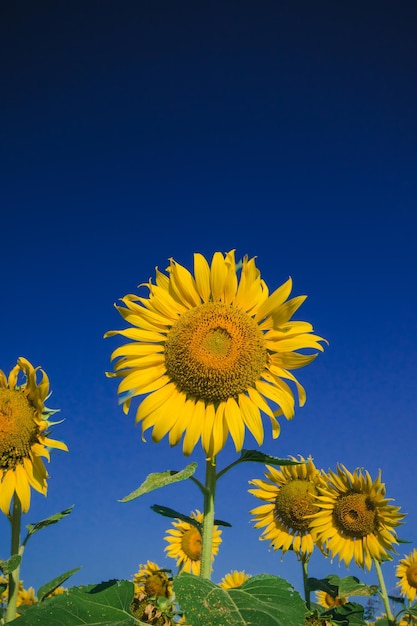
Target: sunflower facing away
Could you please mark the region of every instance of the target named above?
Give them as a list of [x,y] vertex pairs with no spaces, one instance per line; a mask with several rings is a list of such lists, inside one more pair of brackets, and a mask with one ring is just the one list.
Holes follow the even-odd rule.
[[[269,541],[274,550],[281,549],[283,553],[292,548],[297,555],[306,558],[313,552],[314,542],[309,529],[310,520],[307,518],[316,511],[315,497],[318,493],[317,486],[320,475],[313,462],[310,458],[306,460],[300,455],[300,464],[295,465],[283,466],[280,469],[267,465],[266,480],[255,479],[248,482],[257,488],[248,491],[265,503],[249,512],[254,515],[255,528],[264,528],[260,539]],[[290,459],[296,461],[295,456]]]
[[[45,372],[40,367],[34,368],[26,358],[20,357],[8,377],[0,369],[0,510],[8,516],[10,509],[10,504],[14,494],[19,498],[24,514],[30,507],[31,487],[44,495],[47,493],[47,481],[48,475],[41,456],[50,461],[49,447],[69,451],[63,442],[48,438],[48,429],[52,423],[47,419],[57,411],[45,408],[44,402],[49,396],[49,381]],[[17,381],[21,373],[26,378],[22,385]],[[41,372],[41,380],[37,382],[37,371]]]
[[242,586],[244,582],[251,577],[243,571],[239,571],[235,570],[224,576],[218,586],[223,589],[229,589],[238,588]]
[[[122,378],[117,391],[126,414],[129,409],[132,397],[148,394],[137,409],[136,422],[142,422],[142,434],[151,427],[153,441],[158,442],[169,432],[169,443],[176,446],[184,434],[183,453],[189,456],[200,439],[208,458],[215,456],[224,446],[229,432],[238,451],[242,450],[246,426],[261,446],[264,434],[261,411],[270,418],[274,439],[279,435],[280,427],[276,418],[282,413],[288,420],[294,416],[294,393],[285,380],[293,381],[298,391],[300,406],[305,403],[305,391],[290,371],[305,366],[318,355],[295,352],[305,348],[323,351],[322,338],[314,334],[310,323],[290,320],[307,296],[300,296],[287,300],[293,286],[290,278],[270,295],[253,258],[243,258],[239,278],[233,250],[224,255],[218,251],[214,254],[210,266],[202,254],[194,254],[194,275],[171,258],[166,276],[156,268],[156,284],[146,283],[149,293],[148,299],[130,294],[121,299],[123,306],[115,307],[130,327],[126,329],[106,332],[105,337],[119,334],[133,341],[116,349],[112,354],[115,372],[107,375]],[[274,412],[269,405],[270,400],[277,406]]]
[[[190,523],[178,519],[172,523],[175,529],[169,529],[164,539],[169,543],[165,550],[168,556],[176,560],[176,564],[181,571],[187,572],[196,575],[200,574],[200,567],[202,544],[202,536],[197,527]],[[213,528],[212,549],[212,561],[218,552],[221,541],[221,531],[216,524]],[[198,510],[191,513],[190,517],[196,520],[199,524],[203,525],[204,515]]]
[[389,552],[394,550],[394,544],[398,543],[394,528],[400,524],[405,515],[399,513],[400,508],[389,504],[391,499],[386,498],[386,487],[381,481],[381,472],[373,482],[369,473],[357,468],[352,474],[342,465],[338,465],[336,473],[330,470],[322,484],[318,486],[319,494],[316,499],[319,510],[310,517],[311,531],[315,541],[323,542],[324,546],[330,550],[332,557],[338,555],[339,562],[344,561],[347,568],[352,559],[359,567],[371,569],[373,558],[380,562],[392,558]]
[[417,595],[417,549],[414,549],[409,555],[400,560],[399,564],[396,569],[396,577],[399,578],[397,585],[400,589],[402,594],[411,602],[415,602]]
[[156,596],[170,598],[173,592],[172,587],[172,582],[164,570],[159,567],[156,563],[149,561],[145,564],[140,564],[138,572],[134,575],[133,580],[135,588],[135,594],[144,593],[150,597]]

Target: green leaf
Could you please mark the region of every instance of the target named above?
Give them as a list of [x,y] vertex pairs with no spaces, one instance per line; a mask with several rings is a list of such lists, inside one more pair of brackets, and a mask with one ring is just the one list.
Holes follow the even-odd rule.
[[81,568],[79,567],[68,571],[53,579],[39,588],[36,595],[40,603],[74,574],[74,573],[78,572]]
[[239,458],[237,462],[259,462],[275,466],[281,466],[298,465],[304,463],[303,461],[295,461],[287,459],[281,459],[277,457],[268,455],[256,450],[249,450],[243,449]]
[[193,462],[180,471],[171,470],[159,473],[155,473],[149,474],[145,480],[140,486],[140,487],[119,501],[120,502],[128,502],[142,495],[162,487],[190,478],[195,472],[197,467],[197,463]]
[[181,519],[181,520],[189,523],[197,528],[201,533],[202,529],[202,524],[195,519],[189,516],[183,514],[171,508],[160,505],[155,504],[150,507],[153,511],[163,516],[168,517],[174,519]]
[[265,574],[251,577],[238,589],[224,590],[208,580],[188,574],[183,573],[174,579],[174,591],[180,607],[185,614],[187,623],[196,626],[206,625],[215,626],[247,626],[251,624],[261,626],[303,626],[305,622],[306,608],[304,603],[300,596],[288,582],[278,577]]
[[65,594],[54,596],[32,606],[20,617],[8,623],[17,626],[79,626],[88,624],[96,626],[133,626],[139,623],[130,612],[130,605],[132,601],[134,592],[133,582],[113,580],[96,585],[91,585],[84,587],[73,587]]
[[332,623],[341,624],[341,626],[364,626],[364,607],[356,603],[350,603],[350,602],[341,606],[330,609],[321,613],[320,618],[328,618],[332,620]]
[[14,571],[20,564],[22,559],[21,555],[14,554],[6,561],[0,560],[0,570],[4,573],[2,574],[7,575]]
[[378,586],[374,585],[370,586],[361,583],[358,578],[351,576],[340,578],[334,575],[330,575],[324,579],[310,578],[308,580],[308,586],[310,591],[319,590],[325,591],[334,597],[337,595],[341,597],[360,596],[374,596],[378,591]]
[[75,505],[72,506],[45,519],[33,524],[28,524],[26,527],[28,531],[27,535],[22,545],[26,544],[30,536],[31,536],[36,532],[44,528],[53,524],[57,523],[71,513]]

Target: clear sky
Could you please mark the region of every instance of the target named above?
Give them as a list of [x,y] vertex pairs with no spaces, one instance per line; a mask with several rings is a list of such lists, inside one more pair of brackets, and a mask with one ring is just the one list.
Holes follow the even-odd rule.
[[[302,1],[219,2],[51,1],[29,2],[17,0],[0,4],[1,84],[1,214],[0,369],[9,371],[21,355],[47,370],[53,391],[49,406],[60,409],[64,422],[53,431],[71,450],[52,454],[48,498],[35,494],[24,523],[36,521],[74,504],[72,516],[32,537],[25,554],[21,577],[35,588],[64,571],[82,565],[73,585],[129,577],[148,559],[167,567],[176,565],[165,557],[163,536],[171,522],[149,510],[155,502],[187,513],[204,505],[191,481],[168,487],[126,504],[117,501],[138,487],[147,474],[199,462],[197,477],[204,480],[204,457],[200,447],[188,460],[166,443],[143,443],[132,413],[125,417],[116,399],[117,382],[104,377],[118,339],[102,339],[106,330],[124,327],[113,303],[153,276],[155,265],[164,271],[170,256],[190,268],[193,251],[207,255],[236,248],[236,256],[253,255],[271,291],[292,276],[295,295],[309,295],[295,318],[306,320],[331,343],[315,362],[297,373],[307,392],[307,402],[273,442],[267,422],[264,452],[277,456],[312,455],[318,468],[365,467],[375,479],[379,467],[389,495],[408,515],[399,536],[413,543],[399,548],[402,555],[417,546],[416,439],[417,82],[416,3]],[[263,464],[246,464],[226,475],[219,484],[215,516],[230,522],[214,568],[215,582],[232,569],[281,575],[301,590],[301,569],[291,552],[282,561],[252,527],[249,510],[259,503],[247,492],[249,479],[263,477]],[[347,573],[317,554],[309,565],[312,576]],[[9,548],[7,519],[0,520],[0,557],[6,559]],[[237,457],[230,443],[217,459],[221,468]],[[375,584],[376,574],[364,574],[352,566],[348,573]],[[394,566],[384,566],[389,589],[395,584]],[[248,434],[244,447],[258,447]]]

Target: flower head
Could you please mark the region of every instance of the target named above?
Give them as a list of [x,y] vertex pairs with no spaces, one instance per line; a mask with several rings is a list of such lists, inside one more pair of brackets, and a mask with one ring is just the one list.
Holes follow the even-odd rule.
[[329,593],[324,591],[316,591],[316,599],[318,604],[327,609],[336,607],[341,606],[349,601],[349,597],[339,596],[333,596]]
[[159,567],[156,563],[149,561],[145,564],[140,564],[138,572],[134,576],[133,580],[135,588],[135,594],[144,593],[149,597],[164,597],[169,598],[172,594],[172,582],[164,570]]
[[251,577],[243,571],[234,570],[224,576],[218,586],[223,589],[229,589],[241,587],[244,582]]
[[[307,558],[312,552],[314,548],[314,542],[309,528],[310,522],[308,517],[317,510],[315,499],[320,472],[315,466],[311,458],[306,460],[300,455],[300,464],[283,466],[279,469],[267,465],[266,480],[255,479],[248,482],[257,488],[248,491],[265,503],[249,512],[254,515],[255,528],[264,528],[260,539],[269,541],[274,550],[282,549],[283,554],[291,548],[300,556]],[[290,458],[295,461],[295,457]]]
[[[115,361],[115,372],[107,375],[122,378],[118,388],[121,402],[127,414],[133,397],[147,395],[137,408],[136,421],[142,423],[142,433],[153,427],[152,439],[157,443],[168,433],[170,445],[177,445],[183,436],[183,453],[189,456],[200,439],[209,459],[223,448],[230,433],[237,451],[242,450],[246,426],[260,446],[263,441],[264,433],[261,411],[270,418],[274,438],[278,436],[280,429],[276,416],[283,414],[288,420],[294,416],[294,393],[286,381],[293,381],[298,391],[300,405],[305,403],[305,391],[290,371],[305,366],[317,357],[317,353],[303,354],[296,351],[306,348],[323,351],[322,338],[312,333],[311,323],[289,320],[305,300],[305,295],[287,300],[292,288],[291,278],[270,295],[253,259],[243,258],[239,278],[233,250],[224,255],[216,251],[210,265],[201,254],[194,254],[194,275],[171,259],[166,275],[156,269],[156,284],[147,283],[149,298],[129,294],[122,299],[123,306],[115,307],[130,326],[126,330],[108,331],[106,337],[118,334],[133,341],[114,350],[111,358]],[[277,406],[274,412],[269,405],[269,400]]]
[[414,549],[409,555],[400,560],[399,564],[396,569],[396,577],[399,578],[397,585],[400,589],[402,594],[411,602],[415,602],[417,595],[417,549]]
[[[182,571],[198,575],[200,572],[200,566],[202,546],[202,536],[198,527],[190,522],[184,521],[178,519],[171,524],[175,527],[167,531],[167,535],[164,539],[169,543],[165,549],[167,556],[176,559],[176,564]],[[216,525],[213,527],[212,548],[212,561],[218,552],[221,541],[221,532]],[[195,519],[199,526],[203,524],[204,515],[198,510],[191,513],[190,518]]]
[[[48,429],[51,424],[47,418],[57,411],[46,408],[44,402],[49,396],[49,381],[45,372],[38,367],[34,368],[27,359],[20,357],[8,377],[0,369],[0,509],[5,515],[9,514],[11,501],[15,493],[19,499],[24,513],[28,511],[30,504],[30,487],[45,495],[47,491],[47,472],[41,457],[45,457],[49,462],[50,456],[49,447],[67,451],[67,446],[63,443],[48,437]],[[26,381],[19,385],[18,379],[21,373]],[[41,372],[41,380],[37,382],[37,371]]]
[[337,472],[329,472],[318,488],[319,494],[316,499],[319,510],[311,516],[311,531],[315,540],[323,543],[333,556],[338,555],[339,561],[343,561],[347,567],[352,559],[360,567],[370,569],[374,559],[380,562],[392,558],[390,554],[397,542],[395,528],[405,516],[399,512],[400,508],[389,504],[390,499],[385,497],[386,491],[385,486],[381,481],[381,472],[373,482],[369,473],[357,468],[352,474],[342,465],[338,465]]

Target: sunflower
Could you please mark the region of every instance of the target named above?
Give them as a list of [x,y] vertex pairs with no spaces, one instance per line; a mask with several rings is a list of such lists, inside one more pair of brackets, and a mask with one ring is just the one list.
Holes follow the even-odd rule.
[[[176,559],[176,564],[182,571],[198,575],[200,572],[200,565],[202,546],[202,536],[196,525],[178,519],[171,524],[175,527],[167,531],[167,535],[164,539],[170,544],[165,549],[167,556]],[[218,552],[221,541],[221,532],[216,525],[213,527],[212,548],[212,561]],[[200,511],[197,510],[191,513],[190,517],[195,520],[202,527],[204,516]]]
[[[289,370],[300,368],[314,360],[318,353],[302,354],[294,351],[306,348],[323,351],[322,338],[312,333],[311,323],[289,320],[307,297],[303,295],[287,300],[292,288],[291,278],[270,295],[253,259],[243,258],[239,278],[233,250],[224,255],[218,251],[213,255],[211,266],[201,254],[194,254],[194,277],[188,270],[171,259],[166,275],[156,269],[156,284],[146,283],[149,293],[148,299],[130,294],[121,299],[123,306],[116,306],[123,319],[132,326],[127,329],[106,332],[105,337],[120,335],[134,341],[118,348],[111,354],[115,371],[106,375],[122,378],[118,390],[126,414],[133,397],[148,394],[137,409],[136,422],[142,422],[142,434],[153,426],[152,439],[158,443],[168,432],[170,445],[178,445],[184,433],[183,452],[189,456],[200,439],[208,458],[212,458],[223,448],[230,432],[237,451],[242,450],[246,426],[260,446],[263,442],[264,434],[261,411],[271,419],[273,438],[279,437],[280,427],[276,417],[283,413],[288,420],[294,416],[294,393],[285,380],[292,381],[297,387],[300,406],[305,403],[305,390]],[[274,412],[267,402],[271,401],[278,407]]]
[[358,468],[351,474],[343,465],[337,465],[337,473],[329,471],[324,481],[318,486],[319,494],[316,499],[319,510],[310,517],[311,532],[315,541],[321,542],[331,553],[332,557],[336,556],[348,566],[352,559],[359,567],[371,569],[373,559],[380,562],[392,558],[389,552],[394,550],[393,544],[397,544],[395,528],[405,516],[399,512],[400,508],[389,504],[390,499],[385,497],[386,491],[385,485],[381,481],[381,471],[374,482],[368,472]]
[[[44,402],[49,396],[49,381],[47,375],[40,367],[34,368],[27,359],[20,357],[8,377],[0,369],[0,510],[8,516],[10,509],[10,504],[14,494],[19,498],[24,514],[30,508],[31,487],[46,496],[47,490],[47,472],[41,457],[50,460],[49,448],[57,448],[68,452],[67,446],[62,442],[48,438],[48,428],[52,423],[47,419],[57,411],[45,408]],[[17,384],[20,373],[26,377],[22,384]],[[41,381],[37,382],[37,371],[41,372]]]
[[144,593],[149,597],[164,597],[169,598],[172,594],[172,582],[164,570],[160,568],[157,564],[148,560],[146,564],[140,564],[138,572],[134,575],[133,580],[135,588],[135,594]]
[[[300,463],[296,465],[283,466],[280,470],[267,464],[266,480],[255,479],[248,482],[257,488],[248,491],[266,503],[250,511],[254,516],[255,528],[264,528],[260,540],[269,540],[274,550],[282,549],[283,554],[291,548],[300,556],[309,557],[314,549],[314,543],[309,528],[310,520],[306,517],[316,512],[315,497],[318,493],[317,486],[320,475],[311,458],[305,459],[301,455],[299,459]],[[296,462],[296,457],[289,457]]]
[[333,596],[327,592],[323,591],[316,591],[316,599],[318,604],[326,609],[330,609],[336,607],[341,606],[349,601],[349,597],[339,596]]
[[224,576],[218,586],[225,590],[235,588],[241,587],[244,582],[251,577],[243,571],[234,570]]
[[396,569],[396,577],[399,578],[397,585],[400,589],[402,594],[411,602],[415,602],[417,595],[417,549],[414,549],[409,555],[400,560],[399,564]]

